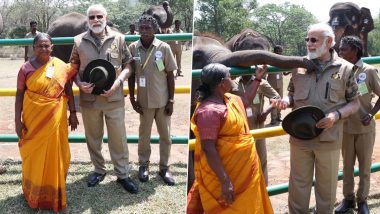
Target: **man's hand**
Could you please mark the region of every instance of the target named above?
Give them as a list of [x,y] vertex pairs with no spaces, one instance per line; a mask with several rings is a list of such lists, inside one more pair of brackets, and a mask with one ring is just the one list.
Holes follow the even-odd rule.
[[84,92],[84,93],[91,94],[95,86],[93,83],[90,83],[78,81],[77,84],[80,90]]
[[372,120],[373,119],[373,115],[369,113],[367,114],[361,118],[361,121],[364,126],[368,126]]
[[171,116],[173,112],[173,103],[172,102],[168,102],[165,107],[165,111],[168,116]]
[[143,109],[139,103],[135,99],[131,99],[131,103],[134,110],[138,113],[142,115],[143,113]]
[[255,74],[256,78],[260,80],[261,80],[266,73],[267,69],[267,65],[265,63],[263,66],[259,66],[255,65],[255,70],[256,68]]
[[26,128],[24,124],[20,121],[16,121],[15,125],[16,131],[16,133],[19,139],[22,139],[23,135],[23,130],[26,130]]
[[289,104],[289,101],[282,99],[270,99],[271,104],[273,108],[275,108],[283,110],[287,108]]
[[317,122],[316,127],[319,128],[327,129],[332,127],[334,124],[339,118],[339,116],[337,112],[329,112],[324,118]]
[[75,112],[71,112],[73,113],[70,113],[69,120],[69,126],[71,126],[71,131],[72,131],[76,130],[78,125],[79,125],[79,122],[77,116]]

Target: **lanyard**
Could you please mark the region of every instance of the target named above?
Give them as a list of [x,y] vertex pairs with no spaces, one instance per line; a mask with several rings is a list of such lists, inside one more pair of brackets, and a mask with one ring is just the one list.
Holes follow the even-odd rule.
[[[147,64],[147,62],[148,62],[150,57],[152,53],[155,48],[154,46],[153,46],[148,55],[147,58],[146,58],[144,63],[142,67],[142,72],[144,70]],[[138,53],[141,58],[140,54],[140,50],[138,48]]]

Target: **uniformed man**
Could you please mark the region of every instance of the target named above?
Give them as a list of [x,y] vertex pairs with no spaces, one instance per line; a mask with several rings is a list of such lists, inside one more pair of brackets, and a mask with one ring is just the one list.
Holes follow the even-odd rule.
[[344,131],[342,148],[343,164],[343,191],[344,199],[335,210],[335,213],[346,213],[350,208],[355,208],[354,172],[355,161],[357,157],[359,168],[359,187],[356,193],[356,200],[358,207],[358,213],[369,213],[368,205],[366,201],[369,193],[370,185],[371,166],[372,156],[375,139],[375,135],[376,124],[373,118],[380,108],[380,98],[373,107],[372,103],[373,93],[380,97],[380,80],[376,68],[363,62],[361,58],[364,50],[362,42],[358,37],[352,36],[347,36],[341,39],[339,50],[339,55],[356,66],[355,77],[358,84],[360,94],[359,98],[360,102],[360,107],[358,112],[350,116],[344,123]]
[[[261,79],[256,95],[251,105],[246,108],[246,113],[250,130],[264,128],[264,123],[267,116],[272,110],[271,106],[264,111],[264,97],[271,99],[277,99],[281,98],[279,94],[271,86],[265,79]],[[265,181],[268,186],[267,154],[265,137],[264,139],[255,139],[255,143],[256,149],[260,159],[261,165],[265,180]],[[240,96],[245,93],[245,88],[253,82],[255,77],[250,75],[247,75],[236,78],[235,81],[237,88],[233,88],[232,92]]]
[[[108,145],[118,183],[120,183],[129,193],[138,193],[138,187],[129,176],[130,172],[129,157],[124,117],[125,117],[123,83],[131,74],[129,62],[133,59],[125,43],[123,35],[110,29],[106,26],[107,12],[105,8],[101,5],[97,4],[89,7],[87,11],[89,30],[79,35],[74,38],[74,45],[70,59],[71,65],[80,71],[74,80],[80,89],[80,103],[87,144],[92,162],[95,168],[88,178],[88,186],[91,187],[95,186],[104,179],[106,172],[105,161],[101,152],[104,129],[104,119],[106,123],[109,141]],[[89,62],[97,59],[104,59],[112,63],[116,69],[116,78],[111,88],[102,94],[98,95],[92,94],[95,85],[83,81],[83,72]]]
[[[174,87],[175,87],[173,71],[177,69],[175,60],[168,44],[157,39],[154,34],[158,28],[157,20],[150,15],[144,13],[139,20],[139,31],[141,36],[139,40],[130,44],[129,48],[133,57],[133,74],[128,80],[130,100],[134,110],[140,114],[140,120],[138,148],[139,164],[140,164],[138,176],[141,182],[145,182],[149,180],[149,163],[151,152],[150,139],[153,120],[155,121],[159,135],[160,153],[159,174],[167,185],[174,185],[175,182],[169,170],[169,161],[171,146],[170,128],[174,102]],[[136,80],[138,88],[136,100],[134,93],[135,84]]]
[[[182,73],[181,66],[182,47],[182,42],[180,41],[170,41],[170,43],[169,43],[174,56],[176,60],[177,66],[178,67],[177,70],[176,76],[184,76],[180,73]],[[174,33],[182,33],[184,32],[180,29],[181,23],[181,21],[179,20],[175,20],[175,26],[172,30],[171,32]]]
[[288,205],[290,214],[297,213],[309,213],[309,208],[310,196],[313,183],[313,176],[315,171],[316,213],[333,213],[336,196],[338,166],[343,135],[343,119],[346,118],[357,111],[359,107],[359,94],[357,85],[352,71],[353,65],[338,57],[332,48],[335,42],[335,38],[334,33],[331,27],[324,23],[320,23],[309,26],[306,41],[308,53],[307,57],[316,63],[319,69],[313,70],[298,69],[293,72],[288,88],[289,93],[287,99],[277,100],[273,101],[273,106],[283,109],[288,106],[292,106],[295,109],[303,106],[310,105],[318,107],[325,113],[325,117],[316,123],[316,127],[325,130],[318,136],[310,140],[302,140],[294,137],[290,137],[290,165],[289,192]]
[[[37,31],[37,22],[33,20],[34,21],[30,21],[30,29],[31,31],[26,34],[25,37],[26,38],[32,38],[34,39],[37,35],[37,34],[41,32]],[[34,54],[33,45],[28,45],[30,46],[25,46],[24,54],[24,58],[25,62],[29,60]]]
[[139,34],[137,30],[136,32],[136,28],[135,23],[134,25],[133,23],[129,25],[129,31],[125,34],[130,35],[138,35]]

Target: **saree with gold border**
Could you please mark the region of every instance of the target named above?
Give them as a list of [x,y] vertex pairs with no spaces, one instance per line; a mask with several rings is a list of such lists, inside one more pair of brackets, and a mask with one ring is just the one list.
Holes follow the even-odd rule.
[[234,187],[235,195],[235,201],[229,206],[224,203],[220,200],[221,192],[221,185],[216,175],[209,165],[206,156],[202,150],[198,128],[194,120],[194,115],[192,119],[191,127],[194,132],[196,137],[195,154],[194,158],[195,164],[195,181],[188,195],[187,208],[187,214],[198,213],[252,213],[269,214],[273,212],[267,191],[258,156],[256,152],[254,139],[249,133],[249,128],[247,122],[244,105],[239,97],[228,93],[224,95],[227,108],[227,117],[220,129],[217,141],[215,146],[220,156],[226,172],[229,176]]
[[23,137],[19,141],[19,149],[22,160],[22,186],[25,198],[31,208],[52,209],[56,212],[66,209],[66,178],[70,162],[70,153],[68,141],[67,100],[67,98],[64,93],[65,84],[75,75],[75,71],[58,58],[52,58],[49,62],[36,70],[26,81],[26,88],[23,103],[22,120],[26,128],[23,131]]

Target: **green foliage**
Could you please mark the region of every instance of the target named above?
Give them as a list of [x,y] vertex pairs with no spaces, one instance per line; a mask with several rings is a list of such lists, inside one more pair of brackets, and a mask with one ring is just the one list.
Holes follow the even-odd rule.
[[243,0],[199,0],[196,8],[199,12],[200,17],[195,17],[194,23],[195,29],[201,32],[210,32],[222,36],[226,40],[242,30],[243,29],[248,27],[251,25],[251,21],[247,18],[251,16],[251,11],[258,5],[256,0],[251,1]]
[[28,31],[28,29],[27,28],[23,26],[19,26],[19,27],[14,28],[10,31],[8,35],[9,35],[10,38],[24,38],[25,36]]
[[369,55],[375,56],[379,56],[380,54],[380,13],[376,19],[374,19],[374,30],[371,31],[368,35],[368,51]]
[[253,29],[266,36],[273,45],[282,45],[284,48],[284,54],[289,55],[306,55],[306,47],[304,41],[305,36],[309,25],[317,22],[315,16],[309,12],[302,6],[286,3],[279,5],[273,4],[267,4],[255,10],[253,20],[254,20]]

